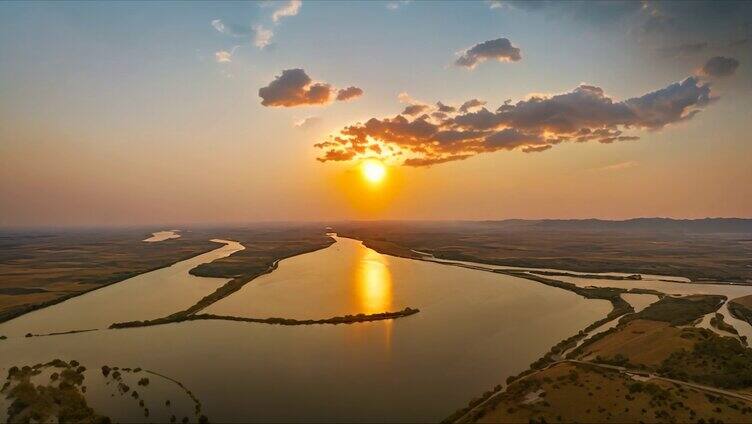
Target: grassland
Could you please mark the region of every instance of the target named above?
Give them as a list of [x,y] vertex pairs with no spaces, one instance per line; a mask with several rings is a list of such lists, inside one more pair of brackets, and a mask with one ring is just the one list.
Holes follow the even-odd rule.
[[231,278],[231,281],[201,301],[186,313],[193,313],[238,289],[253,278],[272,270],[278,260],[327,247],[334,241],[324,234],[324,226],[312,224],[272,224],[231,227],[196,228],[181,230],[181,237],[152,243],[142,242],[154,229],[109,229],[9,232],[0,233],[0,322],[22,314],[143,273],[164,267],[214,249],[221,245],[208,240],[217,238],[239,241],[246,249],[230,256],[196,268],[190,272],[197,276]]
[[0,322],[4,321],[32,310],[56,303],[91,290],[121,281],[142,273],[161,268],[220,247],[217,243],[210,242],[206,234],[198,232],[184,232],[183,237],[155,243],[141,242],[154,229],[91,229],[87,230],[72,230],[9,232],[0,232]]
[[728,308],[731,314],[735,317],[752,325],[752,295],[734,299],[728,302]]
[[640,382],[625,373],[588,365],[564,362],[557,364],[532,376],[514,383],[500,396],[487,406],[488,411],[479,411],[478,417],[473,417],[478,422],[516,422],[520,423],[537,422],[617,422],[626,423],[649,422],[697,422],[701,420],[708,422],[749,422],[752,417],[752,402],[711,394],[698,389],[685,387],[664,381]]
[[708,220],[686,221],[663,220],[629,221],[531,221],[511,220],[506,221],[472,222],[356,222],[336,224],[335,229],[339,235],[363,240],[365,245],[383,253],[409,257],[419,257],[413,250],[430,253],[438,258],[479,262],[490,264],[524,267],[562,269],[583,272],[619,272],[682,276],[698,282],[707,281],[752,282],[752,268],[747,266],[752,255],[752,244],[748,242],[752,233],[752,220]]
[[709,330],[688,325],[719,308],[724,299],[720,296],[697,296],[678,298],[666,296],[641,312],[625,315],[616,327],[592,337],[566,355],[567,359],[555,360],[508,380],[506,389],[500,385],[470,403],[447,419],[452,422],[745,422],[752,420],[752,350],[743,345],[735,338],[721,336]]

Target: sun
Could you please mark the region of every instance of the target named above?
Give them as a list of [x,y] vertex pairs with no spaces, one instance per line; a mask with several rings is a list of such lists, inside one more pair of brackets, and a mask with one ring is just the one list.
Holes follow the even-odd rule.
[[364,178],[368,181],[372,183],[377,183],[382,182],[386,175],[386,168],[382,162],[374,159],[370,159],[365,161],[361,165],[361,171]]

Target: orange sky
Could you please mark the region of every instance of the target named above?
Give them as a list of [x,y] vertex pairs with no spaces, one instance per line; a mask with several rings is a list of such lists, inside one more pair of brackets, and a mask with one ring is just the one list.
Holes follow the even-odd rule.
[[[685,217],[727,216],[752,217],[752,179],[750,50],[733,44],[750,29],[729,24],[750,15],[747,6],[700,29],[657,33],[638,32],[646,19],[638,9],[582,19],[573,12],[560,17],[522,8],[491,9],[481,1],[460,9],[449,3],[414,2],[392,9],[381,3],[304,3],[292,13],[272,21],[273,8],[253,4],[180,7],[174,4],[95,5],[82,12],[76,7],[0,5],[0,211],[0,226],[181,224],[289,220],[388,219],[621,218],[652,216]],[[545,98],[572,91],[583,83],[599,87],[615,103],[642,96],[699,74],[710,56],[734,57],[741,64],[732,76],[697,79],[710,84],[714,100],[689,119],[676,119],[656,130],[627,121],[616,128],[640,139],[610,143],[564,141],[541,153],[525,153],[519,148],[485,151],[467,159],[423,167],[401,166],[399,159],[390,163],[382,184],[367,184],[358,169],[359,160],[319,163],[323,151],[312,146],[348,126],[374,118],[393,118],[411,104],[459,104],[478,97],[492,112],[509,98],[513,105],[537,93]],[[332,96],[324,105],[262,106],[258,89],[269,86],[285,69],[303,69],[313,82],[330,85]],[[457,58],[482,42],[507,38],[521,53],[520,60],[483,60],[472,69],[457,65]],[[709,42],[699,52],[668,53],[668,48],[700,38]],[[359,87],[364,94],[341,101],[333,101],[340,89]],[[273,33],[267,45],[258,42],[257,23]],[[459,18],[474,25],[452,25]],[[214,22],[219,19],[226,26],[223,33]],[[665,9],[660,13],[690,13]]]

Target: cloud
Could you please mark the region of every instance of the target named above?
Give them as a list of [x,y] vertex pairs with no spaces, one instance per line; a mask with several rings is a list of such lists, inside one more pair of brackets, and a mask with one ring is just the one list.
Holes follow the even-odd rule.
[[252,29],[250,27],[242,25],[238,25],[224,22],[220,19],[215,19],[210,22],[213,28],[217,31],[225,35],[236,37],[247,37],[252,33]]
[[399,0],[395,1],[390,1],[386,3],[385,7],[390,10],[396,10],[400,8],[402,6],[411,3],[411,0]]
[[729,76],[733,75],[740,64],[738,60],[732,58],[720,56],[716,56],[709,59],[701,69],[701,74],[705,76],[717,78]]
[[322,118],[315,116],[310,116],[312,117],[307,117],[294,122],[293,125],[297,128],[305,130],[309,129],[314,128],[321,124]]
[[445,105],[440,101],[436,103],[437,109],[439,112],[444,113],[452,113],[456,111],[458,109],[454,108],[456,107]]
[[364,91],[360,88],[352,86],[344,89],[338,90],[336,100],[341,101],[345,101],[357,98],[363,95]]
[[402,114],[407,115],[414,116],[420,113],[429,109],[428,105],[419,104],[415,104],[413,105],[409,105],[403,110]]
[[254,25],[252,28],[254,33],[254,37],[253,39],[254,45],[260,49],[263,49],[271,44],[271,41],[274,35],[273,31],[265,28],[263,25]]
[[[265,106],[280,107],[291,107],[309,105],[321,105],[329,103],[336,90],[331,84],[320,82],[313,82],[303,69],[284,69],[281,75],[278,76],[268,85],[259,89],[259,95],[262,99],[261,104]],[[356,87],[351,87],[339,91],[335,99],[340,101],[353,98],[355,92],[359,91],[362,95],[362,90]],[[342,92],[349,92],[349,97],[346,95],[341,99]]]
[[519,48],[513,46],[509,40],[505,38],[498,38],[498,39],[486,41],[478,44],[464,51],[456,61],[455,65],[472,69],[478,64],[490,59],[494,59],[498,61],[520,61],[521,57]]
[[486,3],[491,10],[496,9],[500,9],[504,7],[505,3],[500,0],[486,0]]
[[288,69],[283,71],[282,74],[278,76],[267,86],[259,89],[259,96],[263,99],[261,104],[265,106],[276,106],[291,107],[305,105],[311,105],[324,104],[329,102],[333,89],[329,84],[323,83],[313,83],[311,79],[303,69]]
[[373,118],[347,126],[315,146],[325,151],[319,161],[359,159],[373,153],[369,146],[380,145],[381,159],[392,160],[397,156],[404,157],[403,164],[409,166],[426,166],[464,159],[479,154],[507,150],[519,150],[526,153],[542,152],[564,142],[584,142],[595,141],[606,144],[639,139],[637,135],[626,133],[642,130],[658,131],[670,125],[691,119],[715,99],[711,94],[709,84],[700,82],[697,78],[691,77],[641,96],[619,101],[608,96],[601,87],[583,84],[568,92],[552,95],[535,95],[515,103],[507,100],[493,112],[482,105],[486,105],[475,98],[465,103],[466,107],[453,111],[440,102],[435,105],[411,104],[402,113],[390,118]]
[[219,63],[228,63],[232,61],[232,53],[228,51],[224,50],[220,50],[220,51],[215,52],[215,60]]
[[617,171],[637,167],[639,164],[635,161],[626,161],[591,169],[594,171]]
[[697,43],[688,43],[672,46],[660,48],[656,49],[660,55],[668,58],[672,58],[688,56],[698,53],[705,50],[709,44],[706,42],[699,42]]
[[221,63],[228,63],[232,62],[233,57],[236,51],[240,46],[235,45],[230,51],[224,50],[220,50],[215,53],[215,58],[216,62]]
[[397,97],[399,102],[402,103],[413,104],[420,103],[420,102],[414,99],[406,92],[400,92]]
[[462,112],[467,112],[471,109],[472,109],[485,105],[487,102],[477,99],[472,99],[465,102],[460,106],[459,111]]
[[272,21],[277,24],[281,18],[285,17],[293,16],[297,15],[302,5],[302,0],[289,0],[283,4],[273,12],[272,17]]

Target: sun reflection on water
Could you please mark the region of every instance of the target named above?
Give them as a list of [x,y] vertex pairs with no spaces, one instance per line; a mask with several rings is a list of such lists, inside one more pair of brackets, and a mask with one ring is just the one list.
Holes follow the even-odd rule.
[[355,277],[356,297],[363,313],[370,314],[391,311],[392,305],[392,281],[387,259],[378,253],[370,249],[361,249],[361,256],[358,261]]

